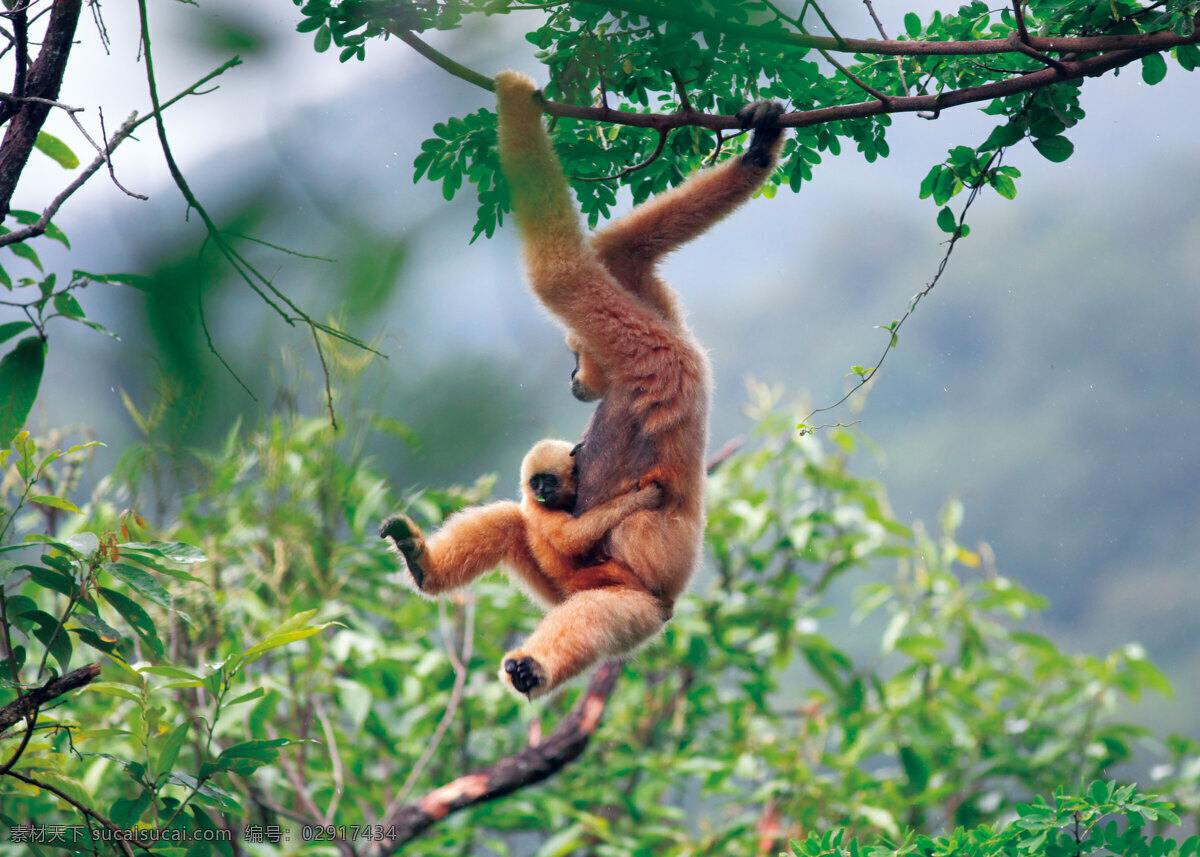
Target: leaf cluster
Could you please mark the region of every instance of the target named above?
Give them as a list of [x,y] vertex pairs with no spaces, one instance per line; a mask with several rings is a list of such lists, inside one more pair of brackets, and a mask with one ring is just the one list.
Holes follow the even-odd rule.
[[[807,3],[793,16],[767,0],[690,4],[633,0],[602,2],[482,0],[437,3],[366,0],[295,0],[303,15],[299,30],[317,33],[317,50],[341,45],[343,60],[361,55],[367,40],[397,34],[456,29],[470,16],[512,14],[529,21],[527,36],[548,74],[547,97],[562,104],[608,107],[625,113],[683,117],[680,128],[653,130],[624,124],[560,119],[553,124],[557,149],[591,225],[611,214],[618,187],[628,187],[636,202],[679,183],[688,173],[720,156],[729,144],[724,133],[699,130],[686,120],[689,115],[734,113],[744,104],[764,97],[800,112],[907,96],[951,93],[1019,77],[1046,68],[1047,59],[1016,49],[984,56],[925,54],[890,56],[857,53],[839,62],[822,44],[843,45],[842,35],[829,26],[818,3]],[[952,13],[936,11],[925,21],[912,12],[904,16],[904,38],[919,43],[964,43],[1005,39],[1021,31],[1043,36],[1117,36],[1172,31],[1186,37],[1193,35],[1198,6],[1195,0],[1098,2],[1094,0],[1034,0],[1022,4],[1020,21],[1012,8],[973,0]],[[481,203],[472,238],[492,233],[508,209],[491,150],[493,115],[482,111],[438,126],[418,157],[414,179],[439,180],[448,199],[469,181],[478,187]],[[1001,120],[983,145],[972,147],[978,156],[1030,139],[1038,152],[1056,163],[1069,157],[1073,146],[1063,133],[1083,118],[1077,79],[990,101],[983,110]],[[881,114],[808,123],[791,134],[768,192],[781,183],[797,191],[826,154],[837,155],[850,144],[869,162],[888,155],[889,109]],[[1161,82],[1169,67],[1165,53],[1147,50],[1140,58],[1145,82]],[[986,175],[985,182],[1007,199],[1016,194],[1016,171]],[[1194,70],[1200,55],[1196,44],[1184,44],[1171,51],[1182,68]],[[932,169],[953,177],[963,166],[953,157]],[[941,206],[960,176],[939,181]],[[660,132],[671,134],[661,155],[654,157]],[[434,57],[454,74],[456,63]]]

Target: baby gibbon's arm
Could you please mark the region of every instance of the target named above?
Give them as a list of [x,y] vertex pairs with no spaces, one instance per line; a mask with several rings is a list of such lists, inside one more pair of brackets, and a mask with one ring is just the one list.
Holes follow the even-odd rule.
[[568,557],[578,557],[589,551],[614,527],[634,512],[660,508],[662,501],[662,489],[656,484],[652,483],[643,488],[625,493],[589,510],[579,517],[574,517],[568,513],[536,509],[536,520],[531,522],[556,551]]

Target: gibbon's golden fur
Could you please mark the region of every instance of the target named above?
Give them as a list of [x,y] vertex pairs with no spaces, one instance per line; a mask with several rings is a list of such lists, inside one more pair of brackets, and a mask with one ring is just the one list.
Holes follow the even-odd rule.
[[[611,528],[634,512],[658,507],[663,492],[655,483],[619,496],[579,517],[571,515],[576,495],[572,444],[557,440],[541,440],[526,455],[521,466],[521,502],[502,501],[467,509],[451,516],[443,527],[426,540],[417,526],[405,515],[394,515],[381,526],[381,536],[389,539],[408,567],[419,590],[431,595],[462,586],[482,573],[502,564],[515,582],[548,608],[562,603],[578,593],[610,587],[636,587],[641,583],[628,567],[613,559],[599,555],[595,550]],[[552,623],[542,623],[525,644],[530,650],[560,652],[564,657],[548,660],[560,681],[573,676],[625,639],[595,639],[592,647],[562,644],[561,630]],[[503,678],[515,687],[538,685],[539,674],[532,673],[533,666],[508,660]]]
[[[781,143],[778,105],[759,101],[738,113],[744,127],[755,128],[750,147],[741,155],[691,176],[682,186],[638,205],[630,214],[586,240],[542,120],[541,100],[531,79],[512,71],[496,76],[500,118],[500,155],[522,239],[528,276],[536,296],[567,328],[568,344],[578,359],[571,390],[580,400],[601,400],[573,456],[574,505],[538,506],[529,481],[538,468],[563,475],[562,446],[547,458],[523,468],[523,504],[497,503],[460,512],[426,542],[411,521],[398,515],[385,522],[380,535],[391,537],[423,592],[436,593],[463,586],[501,560],[550,609],[528,641],[505,655],[500,676],[514,689],[532,698],[543,695],[604,657],[627,653],[661,630],[699,561],[705,519],[703,495],[711,378],[706,355],[683,322],[675,292],[656,275],[655,264],[667,253],[703,231],[749,197],[772,172]],[[549,538],[535,554],[530,534],[570,531],[574,539]]]
[[[530,282],[537,297],[567,328],[568,344],[578,357],[571,388],[579,399],[601,399],[575,454],[578,491],[574,512],[577,516],[652,482],[663,487],[662,507],[634,512],[610,531],[599,549],[633,571],[642,585],[583,591],[554,609],[547,618],[564,628],[558,644],[568,650],[597,639],[642,642],[661,629],[698,563],[705,523],[703,496],[711,379],[707,358],[682,319],[676,293],[656,274],[655,265],[664,255],[699,234],[752,195],[772,172],[782,143],[778,105],[764,101],[749,105],[738,114],[744,127],[754,127],[752,142],[744,154],[692,175],[684,184],[637,206],[630,214],[586,240],[541,116],[541,100],[532,79],[516,72],[497,75],[501,166],[509,184]],[[559,680],[552,663],[559,653],[526,646],[509,653],[504,663],[534,661],[552,686]],[[632,647],[605,648],[612,655]]]

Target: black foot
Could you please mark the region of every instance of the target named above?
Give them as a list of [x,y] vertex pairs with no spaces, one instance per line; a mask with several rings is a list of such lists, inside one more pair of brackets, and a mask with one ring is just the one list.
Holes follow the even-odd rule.
[[782,105],[775,101],[761,100],[744,106],[736,115],[742,127],[754,130],[750,146],[742,156],[745,163],[758,167],[767,167],[771,161],[771,150],[782,133],[782,129],[777,124],[777,120],[784,111]]
[[411,541],[413,529],[412,523],[406,516],[398,514],[385,519],[380,526],[380,538],[389,538],[398,543],[402,541]]
[[417,559],[418,550],[413,536],[420,533],[414,523],[404,515],[398,514],[385,519],[380,528],[380,538],[391,539],[398,552],[402,555],[409,570],[418,588],[422,590],[425,577],[424,572]]
[[514,688],[519,692],[528,695],[534,690],[543,685],[545,681],[542,669],[536,660],[527,656],[517,660],[509,659],[505,660],[503,666]]

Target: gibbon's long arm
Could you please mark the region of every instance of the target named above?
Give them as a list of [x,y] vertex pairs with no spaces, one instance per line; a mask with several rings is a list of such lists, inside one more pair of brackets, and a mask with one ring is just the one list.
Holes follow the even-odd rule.
[[737,114],[744,127],[755,129],[748,150],[718,165],[695,172],[685,182],[638,205],[627,215],[595,234],[590,241],[605,266],[619,283],[653,305],[672,321],[679,319],[672,293],[653,273],[653,267],[662,257],[701,234],[752,196],[773,171],[782,142],[782,130],[774,123],[782,112],[781,105],[766,101],[749,104]]

